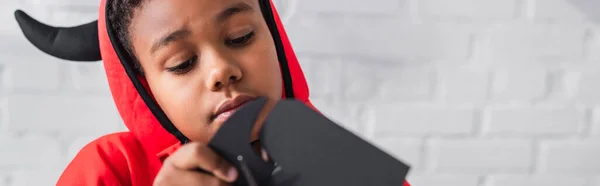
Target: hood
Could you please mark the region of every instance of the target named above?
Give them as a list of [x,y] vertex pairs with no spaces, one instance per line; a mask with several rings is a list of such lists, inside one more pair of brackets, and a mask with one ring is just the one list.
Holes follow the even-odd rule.
[[[163,111],[158,105],[150,92],[145,78],[136,73],[132,60],[117,38],[106,17],[107,7],[107,0],[102,0],[100,5],[99,20],[82,25],[73,27],[52,27],[39,22],[20,11],[14,13],[24,34],[31,43],[44,52],[55,57],[72,61],[103,61],[112,96],[120,114],[129,131],[135,135],[147,151],[156,154],[172,146],[187,142],[189,140],[177,130]],[[259,0],[262,13],[274,39],[280,66],[283,83],[283,99],[295,99],[305,103],[312,108],[314,108],[309,100],[309,92],[306,80],[296,57],[279,16],[271,0]]]

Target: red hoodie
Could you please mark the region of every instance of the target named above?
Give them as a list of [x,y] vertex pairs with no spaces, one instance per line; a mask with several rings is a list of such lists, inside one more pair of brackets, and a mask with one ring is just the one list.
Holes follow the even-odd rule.
[[[111,29],[107,27],[106,13],[107,1],[102,0],[99,13],[98,27],[98,35],[101,54],[111,91],[118,110],[129,131],[106,135],[91,142],[81,149],[77,155],[68,166],[58,181],[57,185],[62,186],[85,185],[121,185],[144,186],[151,185],[161,166],[163,160],[180,147],[185,137],[175,129],[154,101],[144,78],[135,75],[130,64],[125,62],[128,58],[112,33]],[[309,91],[305,78],[277,13],[272,3],[268,0],[259,0],[272,10],[272,17],[265,20],[271,25],[273,35],[280,38],[277,42],[278,52],[284,85],[284,98],[292,97],[305,103],[314,109],[309,99]],[[403,186],[410,186],[407,182]]]

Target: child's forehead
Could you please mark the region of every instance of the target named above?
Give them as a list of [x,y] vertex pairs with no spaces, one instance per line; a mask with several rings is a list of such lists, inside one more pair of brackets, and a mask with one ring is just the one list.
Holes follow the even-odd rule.
[[158,24],[162,25],[186,21],[203,22],[209,22],[220,23],[224,22],[229,18],[239,13],[248,12],[260,12],[260,7],[257,1],[245,0],[166,0],[161,1],[151,1],[139,9],[136,17],[141,17],[145,21],[152,21],[152,24]]
[[239,7],[246,6],[253,9],[260,9],[258,0],[142,0],[142,1],[137,8],[142,9],[151,8],[155,6],[159,6],[158,8],[165,10],[185,11],[186,10],[205,10],[198,13],[202,13],[214,11],[220,11],[227,8],[232,7]]
[[[246,20],[264,19],[259,15],[260,9],[258,1],[244,0],[165,0],[161,1],[154,1],[144,6],[145,8],[141,10],[139,16],[133,22],[132,28],[132,33],[136,39],[149,40],[150,43],[143,44],[150,46],[149,50],[154,51],[162,45],[165,45],[172,41],[185,37],[191,34],[196,34],[200,32],[215,32],[229,23],[250,22]],[[258,13],[252,17],[250,13]]]

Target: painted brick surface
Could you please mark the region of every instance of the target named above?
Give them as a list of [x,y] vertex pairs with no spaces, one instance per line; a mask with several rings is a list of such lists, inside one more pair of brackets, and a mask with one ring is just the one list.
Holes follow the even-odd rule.
[[458,19],[493,20],[497,19],[504,20],[508,20],[515,17],[518,9],[516,9],[518,1],[514,0],[499,1],[495,0],[460,0],[456,1],[434,0],[423,0],[419,6],[420,8],[420,12],[426,17],[441,19]]
[[553,175],[538,175],[530,177],[524,176],[494,176],[490,178],[491,186],[535,186],[556,185],[561,185],[584,186],[588,186],[589,180],[584,177],[567,176]]
[[533,144],[525,140],[436,140],[431,142],[430,151],[432,154],[431,164],[435,170],[442,172],[451,173],[461,172],[466,173],[476,173],[480,174],[493,173],[527,173],[531,167],[533,160]]
[[583,45],[585,37],[585,27],[575,26],[547,25],[540,24],[536,25],[518,23],[514,24],[498,25],[491,29],[489,33],[489,45],[487,49],[488,60],[493,61],[499,65],[504,65],[514,63],[518,63],[517,65],[536,63],[542,63],[547,64],[553,62],[563,62],[568,63],[583,59]]
[[[390,154],[414,166],[408,179],[416,186],[528,186],[549,185],[600,186],[600,85],[600,28],[599,2],[591,0],[375,0],[367,2],[355,0],[274,0],[280,11],[311,88],[313,102],[323,113],[349,130],[379,146]],[[99,0],[4,0],[0,5],[0,93],[0,149],[11,149],[0,153],[0,186],[53,185],[66,164],[88,142],[104,134],[125,130],[112,99],[101,63],[74,64],[51,57],[33,47],[22,35],[14,19],[13,11],[19,7],[43,22],[57,26],[71,26],[95,20],[98,10]]]
[[[6,149],[2,151],[2,158],[0,161],[0,168],[28,168],[32,169],[39,168],[51,168],[60,166],[60,162],[63,157],[60,144],[58,140],[54,139],[50,136],[44,136],[33,133],[29,135],[20,137],[4,133],[0,138],[0,148]],[[40,158],[40,154],[44,154],[44,158]]]
[[[436,134],[441,135],[445,134],[454,135],[464,135],[473,132],[474,128],[475,116],[477,113],[474,109],[466,108],[439,108],[417,107],[401,107],[397,105],[380,105],[374,110],[375,116],[375,132],[377,133],[393,135],[397,135],[401,133],[426,135],[429,134]],[[393,118],[386,117],[394,114]]]
[[542,143],[541,149],[541,153],[540,171],[555,173],[570,172],[582,174],[598,174],[600,171],[600,159],[596,158],[600,156],[600,140],[596,139],[592,140],[566,141],[550,141]]
[[440,69],[436,79],[439,84],[437,94],[441,100],[452,103],[457,103],[461,104],[468,103],[478,103],[483,102],[488,99],[490,95],[489,90],[490,82],[491,80],[490,73],[485,70],[466,68],[461,68],[452,67],[448,68],[442,68]]
[[489,109],[487,113],[489,117],[484,130],[491,134],[508,135],[519,134],[532,135],[561,134],[568,135],[577,134],[583,125],[585,115],[583,110],[572,107],[557,107],[541,108],[526,107],[516,108],[512,107],[496,108]]
[[477,176],[450,174],[422,174],[420,175],[413,175],[409,176],[410,181],[411,179],[411,184],[415,185],[424,186],[434,186],[445,185],[468,186],[479,186],[479,179]]

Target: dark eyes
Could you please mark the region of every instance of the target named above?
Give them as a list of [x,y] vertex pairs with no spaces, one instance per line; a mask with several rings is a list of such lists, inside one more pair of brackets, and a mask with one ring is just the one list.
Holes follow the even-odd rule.
[[[167,71],[176,75],[181,75],[186,73],[190,71],[197,62],[198,61],[198,57],[199,56],[195,55],[193,57],[187,60],[182,62],[178,65],[174,67],[167,68]],[[253,31],[241,37],[230,39],[225,40],[225,45],[226,45],[233,48],[238,48],[243,47],[247,45],[251,42],[255,35],[255,31]]]
[[168,68],[166,70],[177,75],[185,74],[186,73],[190,71],[193,66],[197,61],[199,56],[195,55],[193,57],[185,61],[174,67]]
[[241,37],[240,37],[233,39],[227,39],[225,42],[226,45],[232,47],[241,47],[247,45],[252,39],[255,35],[255,33],[256,32],[252,31],[247,34]]

